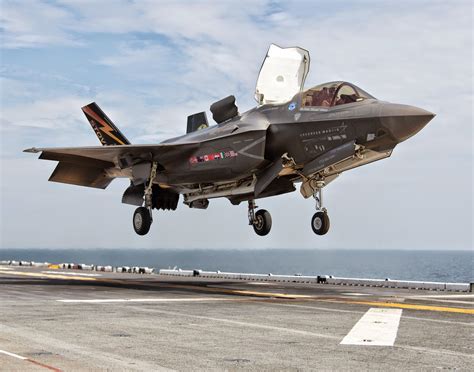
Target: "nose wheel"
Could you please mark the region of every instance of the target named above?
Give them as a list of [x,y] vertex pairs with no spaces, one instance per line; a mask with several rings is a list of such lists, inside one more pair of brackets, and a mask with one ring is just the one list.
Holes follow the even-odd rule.
[[313,216],[311,220],[311,226],[314,233],[318,235],[325,235],[329,231],[330,225],[330,220],[326,208],[322,207],[322,190],[323,189],[319,188],[314,192],[313,196],[316,202],[316,208],[317,212]]
[[249,203],[248,217],[249,219],[249,225],[252,225],[256,234],[260,236],[264,236],[268,234],[271,230],[272,222],[271,214],[266,210],[262,209],[255,212],[256,205],[254,200],[250,200]]
[[314,233],[318,235],[323,235],[327,233],[329,229],[330,225],[330,221],[328,216],[326,212],[319,211],[314,214],[311,221],[311,226]]

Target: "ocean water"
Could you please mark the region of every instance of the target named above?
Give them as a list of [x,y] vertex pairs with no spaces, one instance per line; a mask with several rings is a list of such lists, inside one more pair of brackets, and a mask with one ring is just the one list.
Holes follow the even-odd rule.
[[157,269],[175,267],[187,269],[217,270],[235,272],[283,274],[326,275],[365,278],[385,278],[405,280],[418,280],[452,282],[474,282],[474,253],[469,251],[416,251],[394,250],[308,250],[304,249],[212,250],[116,249],[8,249],[0,248],[0,260],[29,260],[41,262],[45,261],[55,263],[67,262],[119,266],[149,266]]

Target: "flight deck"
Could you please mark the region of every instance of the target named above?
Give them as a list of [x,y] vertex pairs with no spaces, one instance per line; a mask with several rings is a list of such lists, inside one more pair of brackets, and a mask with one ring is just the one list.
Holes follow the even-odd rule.
[[409,289],[307,282],[268,280],[248,280],[240,278],[204,277],[200,271],[183,272],[179,275],[103,272],[44,267],[0,266],[0,371],[85,370],[354,370],[474,369],[474,294],[468,291],[456,290],[450,291]]

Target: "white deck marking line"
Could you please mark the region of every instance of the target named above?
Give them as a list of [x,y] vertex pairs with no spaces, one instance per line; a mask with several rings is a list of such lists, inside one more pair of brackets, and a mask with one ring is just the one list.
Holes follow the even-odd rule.
[[402,313],[402,309],[392,309],[370,308],[361,318],[339,344],[348,345],[381,346],[393,346],[397,335],[400,320]]
[[469,358],[474,359],[474,355],[471,354],[473,353],[468,354],[454,351],[453,350],[439,349],[434,349],[426,347],[419,347],[407,345],[395,345],[394,348],[397,348],[415,351],[418,352],[425,352],[433,354],[438,355],[441,353],[447,355]]
[[[65,362],[64,356],[71,356],[80,363],[86,359],[89,365],[100,366],[110,366],[108,370],[127,371],[176,371],[171,369],[167,369],[156,361],[148,361],[135,358],[132,354],[129,358],[126,353],[106,348],[98,348],[92,343],[82,342],[77,337],[73,339],[59,338],[55,331],[50,328],[42,331],[37,327],[30,323],[16,323],[12,326],[0,323],[0,334],[2,338],[7,338],[11,340],[16,340],[30,347],[51,352],[59,357],[58,362]],[[85,368],[75,367],[85,371],[91,370]],[[98,367],[94,370],[104,370],[105,368],[100,369]],[[55,369],[56,372],[60,372],[60,369]],[[0,370],[3,371],[1,363]]]
[[27,358],[13,353],[2,350],[0,350],[0,354],[4,354],[18,359],[24,360],[28,359]]
[[457,295],[447,294],[445,295],[426,295],[404,296],[407,298],[451,298],[474,298],[474,294],[459,294]]
[[[134,307],[134,309],[141,312],[165,314],[174,317],[178,316],[212,321],[221,323],[253,328],[270,330],[280,332],[292,333],[306,336],[336,340],[340,340],[340,337],[332,335],[315,333],[307,331],[261,324],[251,323],[227,319],[189,314],[173,311],[168,311],[156,308]],[[450,350],[438,349],[437,350],[428,348],[408,346],[406,345],[396,345],[395,348],[405,349],[419,352],[423,352],[437,355],[442,354],[474,358],[471,354],[456,352]],[[394,309],[398,311],[402,309]]]
[[359,293],[341,293],[341,295],[350,296],[370,296],[373,294]]
[[4,354],[24,361],[29,362],[36,365],[37,366],[47,369],[57,372],[61,372],[61,370],[55,367],[49,366],[51,365],[44,364],[35,360],[25,357],[9,352],[2,350],[0,350],[0,354]]
[[173,311],[168,311],[154,308],[134,307],[134,309],[143,312],[158,313],[170,315],[174,317],[178,316],[196,319],[206,320],[219,323],[228,324],[252,328],[270,330],[280,332],[291,333],[305,336],[328,339],[337,340],[340,338],[333,335],[316,333],[308,331],[281,327],[268,325],[257,323],[252,323],[228,319],[211,317],[199,315],[187,314],[179,312]]
[[57,302],[68,303],[124,303],[147,302],[189,302],[212,301],[237,301],[240,299],[230,298],[222,298],[205,297],[201,298],[140,298],[118,299],[86,299],[82,300],[78,299],[62,299],[56,300]]
[[474,301],[465,301],[455,300],[443,299],[427,298],[423,298],[411,297],[410,299],[414,300],[427,301],[437,302],[446,303],[466,304],[473,306],[474,306]]
[[72,272],[54,271],[41,271],[42,273],[49,274],[54,274],[67,275],[76,276],[95,277],[99,277],[103,275],[101,274],[83,273]]
[[[365,313],[364,311],[350,310],[339,309],[324,307],[311,306],[307,305],[287,304],[280,303],[274,302],[265,302],[266,305],[276,306],[291,307],[306,309],[311,310],[319,310],[331,312],[350,313],[357,314],[361,314]],[[425,321],[439,323],[453,324],[467,326],[474,326],[474,322],[472,323],[460,322],[445,320],[425,318],[418,317],[408,316],[403,315],[403,319],[413,320],[420,321]]]

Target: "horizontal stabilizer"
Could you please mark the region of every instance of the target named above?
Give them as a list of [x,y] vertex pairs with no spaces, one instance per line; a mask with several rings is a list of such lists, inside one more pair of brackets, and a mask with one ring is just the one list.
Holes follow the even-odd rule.
[[177,156],[187,156],[195,151],[199,146],[199,142],[190,142],[179,144],[167,144],[167,143],[143,145],[123,145],[103,146],[81,147],[53,148],[34,148],[25,149],[24,152],[33,153],[43,153],[39,158],[47,160],[55,160],[81,164],[98,168],[108,168],[118,164],[118,160],[128,156],[133,159],[137,158],[141,159],[146,156],[151,156],[156,159],[164,166],[169,162],[174,162]]
[[185,133],[190,133],[199,130],[204,129],[209,127],[206,114],[205,112],[201,112],[188,116],[187,121],[187,132]]
[[45,160],[49,160],[79,165],[94,168],[100,168],[102,169],[114,167],[116,165],[110,161],[105,161],[82,156],[43,151],[39,157],[39,159]]
[[59,162],[48,181],[70,184],[95,188],[105,189],[113,179],[107,175],[104,169],[63,162]]

